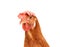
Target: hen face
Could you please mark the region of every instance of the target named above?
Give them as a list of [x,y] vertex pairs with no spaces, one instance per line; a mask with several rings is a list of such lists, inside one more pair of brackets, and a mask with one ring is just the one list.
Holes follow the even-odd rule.
[[36,18],[32,15],[26,12],[22,13],[21,13],[17,16],[21,19],[20,23],[21,23],[24,30],[25,31],[29,31],[29,30],[34,28],[35,26],[35,24]]

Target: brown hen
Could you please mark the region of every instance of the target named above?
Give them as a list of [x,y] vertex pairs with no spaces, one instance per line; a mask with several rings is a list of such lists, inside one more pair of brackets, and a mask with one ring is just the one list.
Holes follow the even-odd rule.
[[20,23],[22,23],[22,27],[25,32],[24,47],[49,47],[48,43],[46,41],[41,32],[41,30],[37,17],[34,15],[35,14],[29,11],[25,11],[25,12],[19,14],[18,17],[19,18],[21,19]]

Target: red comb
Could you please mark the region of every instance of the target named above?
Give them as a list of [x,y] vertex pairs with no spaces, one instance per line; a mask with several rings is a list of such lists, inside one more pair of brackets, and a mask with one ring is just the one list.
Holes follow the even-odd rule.
[[29,11],[27,11],[20,13],[18,16],[18,18],[23,18],[27,15],[28,16],[34,16],[34,13],[33,13]]

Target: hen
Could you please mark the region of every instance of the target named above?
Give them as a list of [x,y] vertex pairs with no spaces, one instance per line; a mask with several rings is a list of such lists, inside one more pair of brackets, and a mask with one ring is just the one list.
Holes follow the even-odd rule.
[[22,23],[22,27],[25,32],[24,47],[49,47],[48,43],[46,41],[41,32],[41,30],[37,17],[34,15],[35,14],[29,11],[24,11],[26,12],[19,13],[18,18],[21,19],[20,23]]

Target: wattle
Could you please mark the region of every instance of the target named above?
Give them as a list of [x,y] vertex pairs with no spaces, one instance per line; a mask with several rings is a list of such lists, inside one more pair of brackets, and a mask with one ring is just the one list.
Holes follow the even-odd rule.
[[24,31],[26,31],[30,30],[32,26],[30,24],[26,23],[22,25]]

